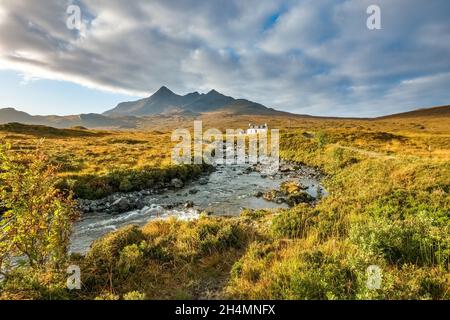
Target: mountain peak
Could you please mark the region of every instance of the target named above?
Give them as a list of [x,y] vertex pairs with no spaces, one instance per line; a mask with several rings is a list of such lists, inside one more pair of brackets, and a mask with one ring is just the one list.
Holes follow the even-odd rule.
[[214,89],[213,89],[209,91],[208,94],[209,95],[213,95],[214,94],[215,95],[220,94],[221,95],[219,92]]
[[172,91],[165,86],[163,86],[153,95],[168,95],[175,94]]

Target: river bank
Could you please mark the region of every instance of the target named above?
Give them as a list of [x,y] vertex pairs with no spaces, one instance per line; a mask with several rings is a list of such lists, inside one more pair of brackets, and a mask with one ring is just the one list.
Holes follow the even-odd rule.
[[93,241],[107,233],[131,224],[141,226],[154,219],[165,219],[173,217],[183,220],[197,219],[202,213],[210,215],[238,215],[244,209],[267,209],[288,208],[287,203],[279,203],[265,200],[262,195],[269,190],[278,189],[283,182],[293,180],[305,186],[305,191],[313,198],[327,193],[319,183],[323,176],[319,171],[309,167],[288,162],[281,162],[278,172],[268,176],[260,165],[219,165],[209,174],[203,174],[199,178],[184,184],[176,178],[162,188],[126,193],[118,193],[99,200],[83,200],[79,203],[84,212],[82,218],[75,224],[70,251],[84,253]]

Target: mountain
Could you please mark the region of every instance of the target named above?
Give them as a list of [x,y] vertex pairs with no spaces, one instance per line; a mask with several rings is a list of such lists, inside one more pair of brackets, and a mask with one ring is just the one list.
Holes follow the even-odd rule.
[[[126,129],[147,128],[153,126],[158,122],[177,121],[203,116],[223,119],[220,117],[249,116],[253,118],[260,116],[275,116],[292,118],[294,117],[323,119],[323,118],[289,113],[276,110],[246,99],[237,99],[222,94],[216,90],[212,90],[205,94],[194,92],[184,95],[179,95],[164,86],[150,97],[134,101],[120,103],[114,108],[101,114],[86,114],[63,116],[36,116],[11,108],[0,109],[0,124],[19,123],[30,125],[40,125],[61,128],[82,127],[104,129]],[[364,120],[372,120],[422,118],[450,118],[450,106],[441,106],[374,118]],[[325,119],[348,119],[350,118],[327,117]]]
[[183,96],[177,95],[163,85],[155,94],[148,98],[142,99],[137,101],[120,103],[117,107],[102,114],[109,116],[114,115],[132,115],[137,116],[152,115],[164,113],[174,110],[185,104],[195,101],[200,96],[198,93],[194,93]]
[[136,125],[136,118],[132,117],[120,117],[122,118],[109,117],[98,114],[90,113],[92,114],[85,114],[65,116],[55,116],[51,115],[47,116],[33,116],[24,112],[15,110],[14,108],[5,108],[0,110],[0,124],[14,123],[19,123],[33,125],[40,125],[49,126],[57,128],[66,128],[80,126],[91,128],[134,128]]
[[3,124],[13,122],[18,122],[26,124],[30,123],[33,121],[33,117],[27,113],[20,111],[15,110],[14,108],[3,108],[5,109],[0,109],[0,124]]
[[436,118],[443,117],[450,117],[450,105],[446,105],[448,106],[442,106],[427,108],[423,108],[407,112],[390,115],[385,116],[377,118],[378,119],[404,118],[420,118],[425,117],[429,118],[432,117]]
[[226,96],[214,90],[212,90],[206,94],[200,94],[197,92],[190,93],[184,96],[176,94],[163,85],[155,94],[147,98],[135,101],[121,103],[114,108],[104,113],[104,115],[111,116],[115,115],[140,116],[145,116],[175,113],[180,114],[184,113],[191,114],[197,114],[221,111],[231,113],[253,115],[266,114],[280,115],[289,113],[277,111],[254,102],[243,99],[235,99],[232,97]]

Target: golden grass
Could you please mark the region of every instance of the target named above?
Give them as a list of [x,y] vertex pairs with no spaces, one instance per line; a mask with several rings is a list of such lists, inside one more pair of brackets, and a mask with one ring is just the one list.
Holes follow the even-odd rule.
[[[93,250],[88,260],[80,258],[89,270],[90,282],[78,298],[92,298],[107,292],[123,297],[130,291],[144,292],[147,298],[203,298],[220,297],[260,299],[450,299],[450,255],[450,119],[428,117],[372,120],[229,116],[219,118],[204,116],[204,129],[216,127],[223,131],[227,128],[246,128],[249,123],[268,123],[270,127],[282,129],[281,158],[321,168],[327,175],[324,184],[329,194],[314,207],[300,205],[292,209],[273,212],[244,212],[243,217],[217,220],[204,218],[197,222],[153,222],[142,229],[147,246],[140,247],[141,240],[117,247],[118,255],[113,258],[119,274],[112,285],[107,280],[107,271],[90,268],[103,258]],[[192,128],[192,119],[178,119],[159,124],[155,118],[154,131],[91,131],[102,135],[79,137],[53,137],[44,141],[43,146],[58,164],[66,167],[64,174],[76,172],[97,174],[115,169],[137,168],[148,165],[163,166],[170,163],[170,131],[175,128]],[[33,135],[0,131],[0,138],[11,143],[18,153],[35,148],[38,138]],[[377,291],[366,288],[366,268],[374,263],[383,269],[383,287]],[[217,232],[230,233],[230,224],[245,229],[251,236],[237,244],[223,243]],[[142,254],[144,258],[134,270],[121,270],[120,254],[132,260]],[[125,248],[133,244],[140,248]]]

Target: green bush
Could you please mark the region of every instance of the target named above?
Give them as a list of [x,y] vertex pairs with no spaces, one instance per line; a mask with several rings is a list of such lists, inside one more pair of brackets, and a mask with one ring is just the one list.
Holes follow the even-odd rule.
[[244,256],[234,264],[231,270],[231,276],[232,280],[244,279],[251,282],[256,282],[259,278],[261,273],[265,270],[266,264],[268,262],[273,258],[274,245],[272,243],[256,242],[252,242],[248,247],[246,252]]
[[[93,266],[101,270],[107,269],[120,258],[121,254],[126,256],[127,251],[130,251],[136,247],[132,246],[141,243],[141,241],[145,240],[145,237],[141,230],[136,226],[128,226],[108,234],[102,238],[98,239],[92,244],[91,248],[86,256],[87,261]],[[125,255],[123,252],[125,249]]]
[[76,206],[70,195],[66,197],[55,187],[57,180],[56,168],[48,164],[48,156],[38,149],[30,155],[19,155],[11,153],[8,147],[0,146],[0,272],[7,272],[17,257],[25,258],[28,265],[34,268],[51,267],[58,267],[64,264],[67,258],[67,253],[73,221],[78,217]]
[[356,276],[350,267],[343,261],[332,256],[327,255],[320,251],[314,251],[301,254],[297,267],[286,270],[281,269],[273,276],[270,288],[272,296],[278,299],[324,300],[347,299],[354,299],[357,289],[356,280]]
[[133,244],[125,247],[121,250],[119,260],[118,262],[120,271],[122,274],[126,274],[128,272],[134,272],[142,266],[144,262],[143,257],[143,253],[140,248],[137,244]]
[[317,222],[318,212],[314,210],[314,209],[307,205],[300,205],[289,210],[284,210],[274,217],[272,223],[272,230],[275,236],[280,237],[299,238],[306,237],[309,231]]
[[391,263],[400,264],[409,263],[424,266],[441,266],[447,268],[450,260],[450,231],[448,227],[440,226],[436,226],[435,220],[422,214],[409,217],[404,220],[391,220],[387,218],[374,218],[354,224],[350,231],[350,240],[363,250],[383,257]]
[[138,291],[133,291],[125,294],[123,298],[125,300],[145,300],[146,298],[146,297],[145,293],[141,293]]
[[419,213],[435,219],[437,223],[450,225],[450,195],[445,195],[445,191],[438,188],[434,188],[429,192],[425,191],[417,192],[410,191],[399,189],[395,190],[377,200],[368,207],[367,211],[371,216],[378,217],[386,217],[392,219],[403,219],[415,216]]
[[264,210],[257,210],[249,209],[245,209],[241,211],[240,216],[246,218],[248,218],[252,220],[257,220],[262,218],[266,216],[270,213],[270,211]]

